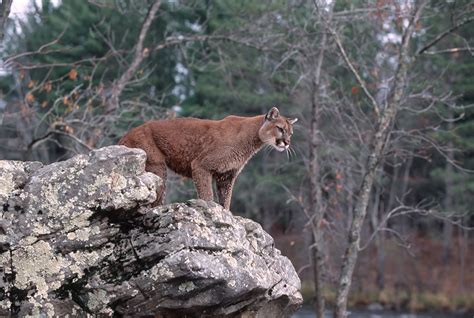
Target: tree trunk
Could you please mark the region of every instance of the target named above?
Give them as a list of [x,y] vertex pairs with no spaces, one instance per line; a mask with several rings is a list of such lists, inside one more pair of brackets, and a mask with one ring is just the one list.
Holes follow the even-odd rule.
[[[322,273],[324,262],[322,243],[323,235],[320,224],[324,216],[324,209],[322,201],[322,194],[320,182],[320,169],[318,152],[319,140],[317,128],[318,124],[320,110],[320,106],[318,102],[318,96],[320,84],[320,72],[321,64],[318,64],[315,77],[312,101],[311,121],[310,134],[311,138],[310,143],[309,168],[310,176],[310,209],[312,214],[310,222],[312,237],[310,249],[310,264],[312,264],[315,293],[315,309],[318,317],[324,317],[324,297],[322,287]],[[319,62],[322,63],[324,51],[323,47],[320,52]]]
[[2,0],[1,4],[0,13],[0,42],[2,41],[5,33],[5,28],[6,22],[8,19],[13,0]]
[[[323,292],[323,275],[322,275],[324,264],[323,237],[323,232],[320,225],[324,217],[324,207],[322,195],[320,167],[319,163],[320,161],[318,152],[320,141],[318,129],[321,110],[320,98],[321,86],[321,71],[327,44],[327,33],[323,32],[321,40],[319,44],[319,51],[317,59],[315,63],[312,82],[311,105],[310,144],[309,164],[310,186],[310,209],[312,214],[310,223],[312,236],[310,250],[310,263],[313,269],[313,275],[315,294],[315,309],[317,317],[323,318],[325,310],[325,300]],[[329,5],[329,11],[325,12],[318,7],[319,21],[323,23],[330,23],[332,16],[332,5]]]
[[[384,232],[382,231],[376,235],[374,240],[376,257],[377,261],[376,270],[376,284],[379,289],[384,289],[384,266],[385,262],[384,241]],[[376,188],[373,207],[370,220],[371,225],[371,229],[373,232],[377,231],[380,221],[380,213],[385,210],[381,204],[381,199],[380,201],[382,186],[377,186]],[[384,172],[382,172],[378,178],[382,178]]]
[[[404,168],[403,177],[402,175],[401,189],[399,193],[402,198],[407,192],[410,181],[410,174],[411,168],[413,164],[414,158],[414,156],[410,156],[407,161]],[[408,223],[409,223],[407,218],[399,218],[398,221],[398,229],[401,233],[405,233],[409,227]],[[390,209],[394,209],[394,206],[391,206]]]
[[[318,129],[321,110],[320,98],[321,84],[321,71],[327,43],[327,33],[323,32],[319,45],[319,53],[315,63],[311,86],[311,113],[310,136],[309,170],[310,180],[310,202],[311,218],[310,222],[311,230],[311,244],[309,252],[310,260],[310,264],[312,265],[315,294],[315,309],[317,317],[324,317],[325,305],[325,301],[323,293],[323,277],[322,273],[324,264],[323,237],[323,233],[320,224],[324,217],[324,209],[320,179],[320,170],[318,150],[320,142],[318,134]],[[329,23],[332,15],[332,5],[329,10],[331,11],[324,13],[318,8],[319,20],[324,23]],[[328,14],[325,20],[322,14]]]
[[354,210],[354,215],[348,236],[348,245],[343,260],[339,281],[336,300],[336,306],[334,314],[335,318],[342,318],[347,316],[347,303],[352,277],[358,254],[361,230],[367,211],[368,205],[376,171],[382,158],[385,147],[388,141],[389,135],[403,94],[407,79],[407,70],[410,63],[409,49],[410,40],[420,16],[421,12],[427,1],[424,1],[416,10],[403,36],[398,61],[398,66],[396,70],[388,103],[380,116],[374,137],[369,148],[370,150],[366,165],[366,172],[362,181]]
[[[469,243],[468,240],[468,231],[462,227],[459,227],[458,235],[459,239],[459,243],[460,271],[459,275],[460,283],[460,288],[461,292],[465,292],[465,285],[466,253],[468,249],[468,247],[467,249]],[[462,222],[461,224],[466,223],[464,224],[468,224],[468,217],[466,217],[467,222]]]
[[[451,163],[453,160],[453,145],[451,141],[449,141],[447,154],[448,160],[446,163],[445,172],[445,196],[443,201],[444,210],[449,213],[453,209],[454,203],[454,194],[453,188],[454,184],[453,177],[453,167]],[[443,248],[442,259],[443,265],[447,265],[451,256],[451,246],[453,231],[453,223],[448,219],[444,221],[443,228]],[[452,121],[448,121],[448,131],[451,131],[453,129],[453,125]],[[452,115],[448,117],[452,120]]]

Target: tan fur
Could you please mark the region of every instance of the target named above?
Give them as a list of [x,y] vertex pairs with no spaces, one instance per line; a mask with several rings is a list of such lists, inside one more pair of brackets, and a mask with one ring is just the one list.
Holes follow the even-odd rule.
[[[131,130],[120,140],[119,144],[129,147],[143,149],[147,154],[146,170],[155,174],[166,180],[167,168],[179,174],[193,179],[199,198],[209,201],[213,200],[212,179],[216,181],[219,202],[228,210],[230,206],[233,186],[236,178],[249,159],[266,144],[271,145],[280,151],[288,149],[293,131],[292,125],[297,119],[288,119],[279,115],[279,110],[273,107],[267,114],[253,117],[246,117],[230,116],[218,121],[187,118],[151,121]],[[155,205],[163,204],[165,188],[159,192]]]

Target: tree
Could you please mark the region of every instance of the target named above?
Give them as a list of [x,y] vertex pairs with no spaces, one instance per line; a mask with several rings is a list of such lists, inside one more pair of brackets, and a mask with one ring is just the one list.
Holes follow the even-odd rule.
[[[463,227],[459,228],[459,242],[461,242],[461,251],[465,252],[465,227],[472,216],[470,207],[473,202],[470,200],[473,186],[474,178],[472,174],[474,167],[472,160],[473,146],[471,142],[472,138],[474,88],[469,81],[465,81],[465,76],[471,73],[473,66],[469,46],[474,34],[469,26],[472,21],[472,3],[468,1],[459,1],[445,4],[443,8],[446,13],[444,16],[435,15],[429,21],[438,37],[428,37],[429,48],[422,50],[422,56],[425,64],[430,66],[429,70],[434,73],[436,69],[444,69],[443,81],[435,86],[450,90],[453,97],[438,101],[437,115],[431,120],[436,121],[441,117],[449,120],[441,125],[446,129],[435,131],[431,136],[447,149],[444,157],[434,152],[433,157],[433,163],[435,167],[429,171],[429,178],[436,187],[436,191],[445,216],[449,217],[453,215],[455,211],[466,211],[458,218]],[[452,222],[444,221],[442,235],[443,247],[442,260],[447,268],[453,261],[453,241],[454,227]],[[464,284],[464,273],[459,274],[459,284],[462,288]],[[461,254],[461,269],[464,270],[464,256]]]
[[[386,262],[391,257],[384,249],[393,241],[407,247],[406,237],[411,233],[425,232],[445,237],[445,250],[450,251],[451,225],[460,225],[459,234],[464,242],[473,219],[468,209],[472,204],[472,85],[471,81],[472,3],[468,1],[259,1],[134,2],[130,1],[78,2],[66,0],[57,8],[45,5],[22,28],[25,33],[8,42],[14,55],[6,59],[15,75],[3,79],[1,88],[6,94],[10,109],[18,106],[18,115],[14,131],[23,133],[25,142],[38,158],[41,149],[53,160],[115,141],[127,129],[149,119],[167,116],[192,116],[218,119],[230,114],[241,115],[264,114],[271,106],[278,105],[282,113],[300,117],[293,143],[297,153],[287,158],[262,152],[246,167],[236,186],[232,209],[260,221],[273,235],[288,234],[294,245],[286,251],[297,254],[302,278],[312,282],[315,292],[315,308],[320,317],[324,312],[325,290],[338,290],[336,316],[344,317],[351,288],[365,283],[353,283],[358,258],[376,252],[377,267],[376,284],[379,289],[391,287],[384,275]],[[69,150],[50,155],[49,147],[56,143]],[[184,199],[180,192],[186,183],[174,193],[174,200]],[[152,7],[159,7],[152,19]],[[149,27],[146,37],[139,35]]]
[[0,11],[0,41],[2,41],[4,36],[4,32],[6,23],[8,19],[8,15],[9,15],[12,4],[12,0],[2,0]]
[[[406,6],[391,0],[365,6],[363,2],[351,4],[336,2],[332,19],[321,19],[322,13],[328,14],[323,2],[317,3],[325,10],[313,11],[315,2],[283,7],[276,3],[263,10],[256,10],[258,17],[244,10],[247,23],[238,22],[241,16],[233,19],[226,16],[228,24],[241,27],[233,30],[233,35],[265,56],[265,63],[274,66],[270,70],[260,69],[269,72],[270,76],[291,78],[291,98],[311,104],[310,109],[301,107],[299,111],[312,120],[308,124],[309,146],[303,159],[308,165],[310,191],[302,192],[308,195],[306,200],[299,195],[291,194],[300,203],[310,219],[313,240],[310,248],[316,290],[319,294],[321,283],[321,235],[324,224],[336,222],[329,212],[324,216],[323,210],[339,213],[341,209],[347,210],[348,229],[344,224],[338,225],[341,231],[347,231],[348,243],[340,274],[337,315],[344,316],[353,272],[360,246],[363,226],[368,210],[372,210],[372,233],[367,244],[375,237],[379,252],[379,285],[383,286],[383,241],[376,236],[382,231],[389,231],[397,238],[397,231],[388,227],[388,220],[395,216],[411,213],[427,213],[430,209],[421,201],[406,197],[407,179],[417,147],[429,148],[433,146],[426,132],[436,125],[431,124],[418,128],[419,122],[430,110],[423,111],[426,101],[412,98],[425,87],[411,83],[412,76],[417,76],[415,64],[417,54],[413,47],[419,40],[418,32],[422,27],[423,10],[428,4],[424,2]],[[211,76],[215,85],[235,86],[233,76],[224,81],[218,76]],[[323,296],[318,294],[317,311],[322,316]],[[242,52],[233,47],[232,61],[236,61]],[[403,187],[396,188],[400,174],[404,176]],[[367,34],[380,39],[375,44],[371,37],[356,37],[361,34]],[[229,69],[231,63],[220,60],[222,69]],[[204,97],[212,95],[212,90],[195,95]],[[386,177],[390,177],[392,189],[387,189]],[[416,120],[406,119],[413,113],[419,114]],[[321,62],[330,60],[321,73]],[[404,170],[390,168],[402,165]],[[445,146],[437,149],[445,154]],[[233,13],[240,11],[231,5]],[[390,193],[387,199],[381,199],[386,193]],[[334,57],[333,53],[339,53],[339,59]],[[384,31],[386,23],[391,27]],[[341,62],[347,69],[341,69]],[[224,49],[216,47],[216,51]]]
[[[11,85],[10,96],[16,95],[20,105],[32,115],[32,129],[24,130],[23,147],[25,153],[52,142],[58,143],[62,148],[66,147],[72,153],[83,152],[92,147],[108,144],[121,135],[132,124],[143,122],[146,118],[166,116],[166,111],[180,100],[171,90],[176,86],[175,76],[180,54],[174,47],[173,37],[176,33],[191,32],[189,24],[199,18],[191,9],[178,7],[158,1],[153,2],[148,12],[148,3],[120,2],[105,2],[99,9],[94,2],[81,2],[65,0],[56,8],[47,0],[22,23],[21,32],[8,41],[10,55],[4,62],[12,71],[16,80]],[[46,161],[54,161],[58,157],[36,158]]]
[[[363,221],[367,212],[372,189],[377,170],[386,155],[387,148],[393,145],[394,125],[398,114],[406,110],[410,111],[410,107],[402,107],[407,102],[404,97],[408,95],[409,67],[417,59],[410,47],[414,41],[414,35],[423,16],[423,12],[428,5],[428,1],[421,1],[399,9],[401,13],[400,17],[403,19],[403,11],[408,22],[406,27],[402,27],[402,32],[397,59],[395,63],[396,67],[389,87],[386,102],[381,104],[371,95],[366,84],[350,60],[337,33],[333,33],[339,50],[347,65],[357,79],[371,103],[377,116],[377,122],[370,146],[370,151],[365,168],[365,172],[354,208],[353,218],[349,232],[349,243],[345,253],[339,281],[335,317],[345,317],[347,300],[351,279],[359,248],[360,237]],[[425,51],[442,36],[450,34],[445,32],[437,36],[430,42],[420,49],[415,54],[421,54]],[[463,25],[465,21],[457,23],[456,27]],[[443,149],[438,147],[439,153],[444,153]]]

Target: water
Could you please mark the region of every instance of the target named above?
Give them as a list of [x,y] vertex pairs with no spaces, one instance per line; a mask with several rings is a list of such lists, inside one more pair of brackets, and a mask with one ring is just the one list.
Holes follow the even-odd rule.
[[[433,314],[429,313],[423,314],[399,313],[386,311],[351,311],[347,318],[460,318],[465,317],[474,318],[473,316],[458,314],[439,314],[435,313]],[[314,318],[316,313],[310,308],[304,307],[292,316],[292,318]],[[325,318],[332,318],[334,314],[330,311],[326,311]]]

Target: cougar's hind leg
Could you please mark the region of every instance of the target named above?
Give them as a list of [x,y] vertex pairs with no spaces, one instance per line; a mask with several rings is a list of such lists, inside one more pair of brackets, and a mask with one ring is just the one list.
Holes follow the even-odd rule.
[[166,186],[167,170],[165,163],[148,163],[148,160],[147,162],[147,166],[146,171],[151,172],[157,175],[161,178],[163,183],[159,190],[158,188],[157,191],[157,197],[156,201],[152,204],[152,207],[155,207],[164,203]]
[[165,157],[163,153],[156,145],[150,137],[146,135],[145,131],[142,129],[136,129],[123,137],[117,144],[122,145],[132,148],[139,148],[145,151],[147,156],[145,170],[159,176],[162,180],[162,186],[157,191],[157,199],[152,204],[153,207],[163,204],[165,196],[165,192],[167,173],[167,169]]
[[167,168],[164,154],[154,145],[151,148],[144,149],[147,154],[147,158],[145,170],[149,172],[153,173],[158,176],[162,179],[162,186],[157,191],[157,197],[156,201],[152,205],[153,207],[164,204],[166,186],[167,172]]
[[153,207],[161,205],[165,202],[166,180],[166,160],[165,156],[161,150],[157,147],[155,143],[149,140],[147,142],[147,138],[143,138],[141,143],[137,148],[145,150],[146,154],[146,158],[145,171],[153,173],[160,177],[163,183],[161,187],[156,190],[156,199],[151,206]]

